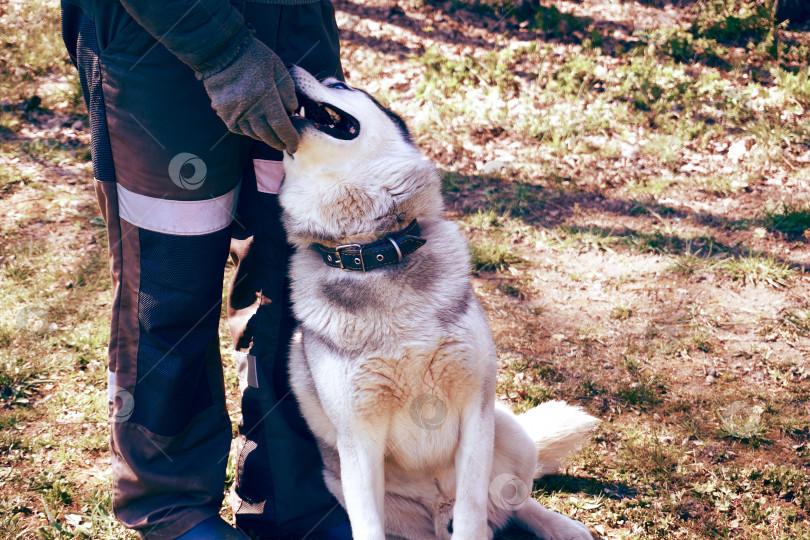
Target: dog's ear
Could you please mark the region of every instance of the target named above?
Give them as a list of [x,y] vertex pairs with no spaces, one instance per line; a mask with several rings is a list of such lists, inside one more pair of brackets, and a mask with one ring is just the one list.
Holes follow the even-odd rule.
[[[400,116],[395,113],[389,109],[381,106],[381,108],[386,114],[394,123],[398,128],[402,134],[402,135],[410,144],[414,144],[412,137],[407,126]],[[374,101],[376,102],[376,98]]]

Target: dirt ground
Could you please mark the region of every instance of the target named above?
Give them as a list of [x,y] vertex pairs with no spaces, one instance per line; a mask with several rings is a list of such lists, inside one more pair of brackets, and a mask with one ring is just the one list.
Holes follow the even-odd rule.
[[[496,3],[335,0],[347,81],[372,93],[405,119],[423,153],[443,171],[447,214],[461,225],[471,245],[475,290],[487,310],[499,353],[498,396],[520,411],[553,398],[578,404],[602,421],[593,438],[560,473],[537,481],[533,496],[547,506],[583,521],[601,538],[679,538],[810,539],[810,245],[810,92],[801,46],[810,42],[805,28],[781,26],[774,35],[789,47],[769,61],[758,47],[767,37],[718,40],[723,54],[705,50],[697,38],[725,34],[699,30],[701,2],[587,0],[542,2],[530,18]],[[111,301],[104,228],[94,200],[87,124],[71,70],[55,40],[41,45],[46,57],[19,62],[26,25],[59,23],[53,1],[20,15],[19,4],[9,3],[0,15],[11,30],[2,59],[5,77],[0,134],[0,368],[0,538],[128,538],[109,513],[109,455],[106,445],[106,329]],[[229,407],[235,422],[239,411],[234,368],[223,323]],[[662,38],[655,31],[678,28],[695,37]],[[511,528],[499,538],[527,538]]]

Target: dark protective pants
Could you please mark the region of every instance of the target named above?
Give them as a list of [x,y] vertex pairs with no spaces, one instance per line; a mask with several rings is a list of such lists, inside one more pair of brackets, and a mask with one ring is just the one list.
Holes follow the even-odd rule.
[[[301,416],[288,384],[286,357],[293,323],[288,300],[288,247],[280,222],[276,192],[282,178],[281,153],[246,137],[231,134],[216,114],[196,75],[142,28],[116,2],[97,2],[92,14],[68,4],[63,4],[63,36],[79,71],[91,125],[93,162],[98,200],[107,225],[114,293],[109,353],[114,514],[127,526],[136,529],[146,538],[175,538],[220,511],[232,431],[226,408],[218,337],[224,269],[229,252],[238,266],[228,299],[229,324],[235,345],[242,397],[242,416],[233,503],[238,527],[261,538],[302,538],[348,519],[324,486],[318,449]],[[328,0],[292,6],[245,2],[243,8],[257,35],[287,63],[298,64],[318,76],[341,76],[334,11]]]

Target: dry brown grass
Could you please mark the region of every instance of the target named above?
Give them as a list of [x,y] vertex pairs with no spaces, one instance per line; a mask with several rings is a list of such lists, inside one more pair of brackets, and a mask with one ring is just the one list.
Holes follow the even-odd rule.
[[[580,404],[603,421],[598,433],[562,474],[537,482],[535,496],[545,504],[584,521],[604,538],[671,538],[807,539],[810,503],[810,282],[806,211],[810,189],[810,84],[797,63],[809,39],[802,32],[770,31],[767,21],[754,20],[751,32],[766,32],[760,42],[727,40],[718,26],[692,27],[702,16],[691,3],[564,1],[543,5],[535,22],[523,23],[503,8],[456,9],[464,4],[387,3],[380,0],[336,1],[349,81],[378,95],[406,118],[425,154],[443,169],[448,214],[460,223],[476,251],[475,289],[488,312],[500,355],[499,395],[520,410],[553,397]],[[123,538],[126,534],[109,515],[104,352],[110,296],[105,263],[105,235],[94,203],[87,154],[88,137],[73,75],[51,45],[29,48],[33,35],[56,35],[58,20],[55,2],[4,5],[1,22],[16,33],[1,55],[3,101],[0,116],[0,395],[1,401],[0,536],[4,538]],[[768,57],[767,34],[784,44],[778,60]],[[229,406],[238,415],[234,376],[230,373]],[[508,531],[502,538],[524,538],[520,531]]]

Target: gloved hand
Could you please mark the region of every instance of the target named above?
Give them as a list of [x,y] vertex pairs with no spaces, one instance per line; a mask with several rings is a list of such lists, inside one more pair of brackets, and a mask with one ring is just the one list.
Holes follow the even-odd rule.
[[297,108],[294,83],[280,58],[268,47],[253,36],[245,41],[235,59],[225,68],[213,73],[202,72],[203,83],[212,101],[212,106],[232,132],[249,136],[263,141],[274,148],[292,153],[297,149],[300,139],[287,114]]

